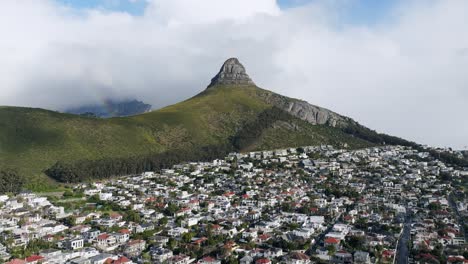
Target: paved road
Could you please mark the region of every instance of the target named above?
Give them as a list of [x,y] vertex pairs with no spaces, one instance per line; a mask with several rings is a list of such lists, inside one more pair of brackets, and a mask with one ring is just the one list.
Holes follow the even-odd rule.
[[65,191],[59,191],[55,192],[47,192],[37,193],[37,195],[42,196],[53,196],[62,197],[62,196],[64,192]]
[[327,228],[326,230],[322,232],[319,236],[315,237],[316,242],[312,246],[308,251],[311,255],[315,254],[316,249],[318,248],[322,240],[324,239],[325,235],[329,233],[332,229],[334,225],[335,224],[337,223],[342,214],[340,213],[334,220]]
[[84,197],[80,198],[74,198],[64,199],[57,201],[53,202],[56,203],[65,203],[72,202],[83,201],[87,199]]
[[408,246],[410,238],[411,224],[411,218],[410,216],[406,216],[406,218],[402,234],[399,240],[397,248],[396,259],[395,263],[400,264],[406,264],[408,263],[409,251]]

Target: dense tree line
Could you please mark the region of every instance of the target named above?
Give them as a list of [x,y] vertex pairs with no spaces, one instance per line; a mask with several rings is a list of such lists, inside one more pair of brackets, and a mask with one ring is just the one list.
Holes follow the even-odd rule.
[[453,154],[446,152],[440,152],[435,150],[432,150],[428,151],[433,157],[450,164],[462,167],[468,167],[468,159],[462,159]]
[[25,179],[23,176],[12,170],[2,170],[4,171],[0,171],[0,194],[9,193],[17,193],[21,191],[25,183]]
[[70,162],[60,161],[45,171],[47,175],[61,182],[72,183],[80,182],[95,179],[106,179],[114,176],[131,175],[138,174],[145,171],[156,171],[184,161],[207,161],[222,157],[232,151],[237,151],[252,144],[261,134],[264,130],[269,127],[276,121],[281,120],[285,121],[293,117],[279,108],[271,108],[263,112],[252,122],[246,125],[234,136],[230,138],[230,142],[226,144],[196,148],[182,149],[172,150],[161,153],[143,156],[137,156],[121,158],[109,158],[94,160],[83,160]]
[[[133,175],[146,171],[157,171],[163,168],[167,168],[175,164],[185,161],[206,161],[218,158],[223,157],[229,152],[242,150],[254,143],[266,129],[271,127],[277,121],[290,121],[296,118],[283,110],[274,107],[264,111],[252,122],[247,124],[228,140],[231,142],[225,144],[195,148],[179,149],[143,156],[138,156],[119,158],[109,158],[94,160],[85,160],[69,162],[60,161],[45,171],[47,175],[61,182],[72,183],[86,181],[96,179],[106,179],[114,176]],[[432,157],[457,166],[468,167],[468,160],[459,158],[452,154],[445,152],[440,152],[433,150],[426,150],[419,144],[396,137],[378,133],[356,123],[341,129],[345,133],[378,145],[400,145],[414,148],[420,151],[428,151]],[[13,186],[9,185],[15,190],[22,187]],[[4,188],[5,184],[1,184],[0,188]],[[10,179],[16,177],[6,177]]]
[[96,179],[106,179],[114,176],[133,175],[141,173],[145,171],[157,171],[163,168],[167,168],[180,162],[193,160],[196,161],[207,161],[222,157],[233,150],[227,143],[226,145],[207,146],[199,148],[172,150],[145,156],[139,156],[120,158],[109,158],[94,160],[83,160],[71,162],[60,161],[56,163],[51,167],[45,171],[48,176],[61,182],[72,183],[81,182]]
[[231,141],[236,150],[240,150],[244,149],[254,143],[260,137],[264,130],[270,127],[277,121],[287,121],[295,118],[283,110],[276,107],[272,108],[268,109],[259,114],[255,121],[247,124],[239,131],[238,131],[236,135],[231,138]]
[[451,153],[447,152],[432,150],[426,150],[419,144],[397,137],[379,133],[358,124],[354,124],[343,128],[343,131],[348,134],[352,135],[358,138],[380,145],[398,145],[410,147],[422,152],[428,152],[432,157],[440,160],[449,164],[461,167],[468,167],[468,159],[462,159]]
[[401,138],[388,135],[379,133],[375,131],[360,125],[361,124],[351,124],[342,129],[345,133],[349,134],[361,139],[380,145],[388,144],[389,145],[399,145],[411,147],[417,147],[420,146],[416,143],[405,140]]

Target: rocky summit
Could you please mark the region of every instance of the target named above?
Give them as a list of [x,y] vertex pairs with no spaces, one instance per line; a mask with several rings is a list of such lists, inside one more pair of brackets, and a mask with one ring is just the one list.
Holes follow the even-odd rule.
[[218,74],[212,79],[210,85],[207,87],[211,87],[217,85],[255,85],[251,79],[246,72],[245,67],[241,64],[237,58],[230,58],[223,64]]
[[[263,99],[267,103],[273,105],[287,112],[292,115],[310,123],[314,125],[327,125],[335,127],[345,127],[353,120],[342,116],[327,109],[310,104],[304,101],[290,98],[277,94],[269,92],[263,92],[258,89],[258,96]],[[246,72],[245,67],[241,64],[237,58],[230,58],[224,62],[219,72],[212,80],[208,88],[218,85],[227,85],[235,87],[256,86],[255,84]]]

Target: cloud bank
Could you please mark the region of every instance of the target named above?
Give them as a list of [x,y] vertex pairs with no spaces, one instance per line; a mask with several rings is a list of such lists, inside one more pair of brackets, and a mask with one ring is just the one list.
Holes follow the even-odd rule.
[[122,12],[99,10],[75,10],[51,0],[9,0],[0,2],[0,105],[34,106],[57,110],[86,103],[98,102],[108,98],[136,98],[160,107],[191,97],[205,88],[224,60],[230,57],[238,57],[256,83],[260,86],[288,96],[300,98],[351,117],[373,129],[427,144],[462,148],[468,145],[468,15],[468,2],[463,0],[403,1],[384,22],[372,25],[345,24],[340,18],[340,11],[347,6],[338,1],[320,1],[294,8],[281,10],[275,0],[151,0],[142,16],[135,16]]

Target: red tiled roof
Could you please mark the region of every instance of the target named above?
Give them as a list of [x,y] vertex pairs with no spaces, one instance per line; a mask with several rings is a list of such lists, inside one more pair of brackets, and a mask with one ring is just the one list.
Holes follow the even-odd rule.
[[259,236],[259,239],[264,240],[266,240],[270,238],[271,236],[267,234],[263,234]]
[[120,264],[129,263],[130,261],[129,259],[124,256],[122,256],[116,260],[114,260],[110,258],[109,258],[103,263],[106,264]]
[[26,262],[31,262],[38,261],[44,259],[44,257],[37,255],[33,255],[31,256],[26,258]]
[[111,219],[112,218],[123,218],[121,217],[123,216],[118,213],[114,213],[116,212],[110,214]]
[[103,240],[108,238],[110,236],[107,234],[101,234],[96,238],[99,240]]
[[144,243],[144,241],[142,240],[132,240],[128,242],[127,245],[134,245],[142,243]]
[[467,261],[463,258],[465,257],[460,256],[451,256],[447,258],[447,262],[464,262]]
[[299,252],[295,252],[291,254],[291,258],[299,260],[308,260],[310,259],[309,256],[308,256],[305,254]]
[[237,244],[233,241],[228,241],[224,244],[224,248],[227,248],[228,249],[233,247]]
[[119,233],[124,234],[130,234],[131,233],[129,229],[122,229],[118,231]]
[[156,198],[154,197],[150,197],[146,199],[145,202],[152,202],[156,201]]
[[435,259],[437,258],[433,255],[429,253],[421,253],[423,254],[419,254],[418,257],[425,259]]
[[256,264],[268,264],[272,262],[267,258],[261,258],[257,260],[256,259]]
[[212,262],[216,261],[216,259],[210,256],[207,256],[203,258],[202,261],[205,262]]
[[332,237],[328,237],[324,242],[327,244],[339,244],[340,242],[339,240]]
[[207,238],[205,237],[201,237],[203,238],[200,238],[194,241],[193,243],[198,244],[200,244],[207,240]]
[[185,207],[180,209],[176,212],[182,213],[180,212],[186,212],[192,210],[188,207]]

